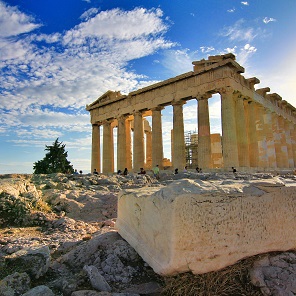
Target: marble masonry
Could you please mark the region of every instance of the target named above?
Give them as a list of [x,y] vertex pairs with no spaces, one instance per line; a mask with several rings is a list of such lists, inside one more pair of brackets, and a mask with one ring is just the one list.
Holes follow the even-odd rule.
[[[114,162],[117,161],[117,169],[137,170],[141,167],[149,168],[157,164],[163,169],[162,110],[168,106],[173,106],[172,155],[172,167],[181,169],[186,165],[184,134],[183,106],[190,100],[197,100],[198,164],[205,172],[217,167],[221,170],[228,170],[233,166],[242,171],[257,170],[292,169],[296,165],[296,109],[276,93],[270,93],[270,87],[255,89],[255,85],[260,82],[257,77],[246,78],[242,75],[244,68],[236,62],[233,53],[225,55],[209,56],[207,60],[193,61],[194,70],[132,92],[127,95],[123,95],[118,91],[108,91],[92,103],[86,106],[86,110],[90,112],[92,128],[92,149],[91,170],[95,168],[100,172],[107,173],[114,172]],[[219,94],[221,98],[221,118],[222,134],[220,148],[215,148],[216,152],[212,150],[213,145],[210,132],[209,100],[213,94]],[[145,116],[152,116],[152,128],[145,120]],[[114,144],[117,140],[117,159],[114,159]],[[113,130],[117,127],[117,139],[114,139]]]

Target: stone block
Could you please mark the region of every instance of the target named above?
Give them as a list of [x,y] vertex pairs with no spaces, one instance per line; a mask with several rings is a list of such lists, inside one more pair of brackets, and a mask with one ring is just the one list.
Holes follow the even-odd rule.
[[120,192],[118,200],[118,217],[115,225],[119,233],[158,274],[169,275],[190,271],[197,274],[218,270],[235,263],[241,259],[258,254],[273,251],[284,251],[296,248],[296,238],[295,234],[296,224],[296,184],[290,184],[286,186],[278,180],[246,181],[239,180],[221,181],[183,180],[176,181],[164,188],[142,188],[138,190],[127,190]]

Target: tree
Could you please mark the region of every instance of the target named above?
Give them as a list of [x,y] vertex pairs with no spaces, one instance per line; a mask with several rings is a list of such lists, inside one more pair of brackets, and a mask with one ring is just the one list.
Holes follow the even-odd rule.
[[67,159],[68,153],[65,149],[65,144],[62,144],[62,142],[59,142],[57,138],[51,147],[46,145],[45,151],[48,151],[43,159],[38,161],[34,163],[33,170],[34,170],[34,174],[40,174],[61,173],[72,173],[74,172],[73,167],[69,161]]

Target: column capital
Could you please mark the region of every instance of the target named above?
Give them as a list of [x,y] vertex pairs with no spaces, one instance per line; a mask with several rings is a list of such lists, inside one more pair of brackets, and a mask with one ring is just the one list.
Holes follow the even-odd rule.
[[151,111],[160,111],[164,109],[164,107],[162,106],[159,106],[151,108]]
[[126,115],[119,115],[117,118],[118,122],[120,120],[124,120],[128,118],[128,115],[124,114]]
[[187,101],[179,100],[177,101],[172,101],[171,105],[174,106],[176,106],[181,105],[181,106],[187,103],[185,102]]
[[110,124],[115,120],[112,118],[108,119],[107,119],[102,122],[102,125],[109,124]]
[[233,95],[234,93],[234,89],[230,87],[225,87],[217,89],[217,91],[220,95],[224,96],[222,95]]
[[197,93],[199,94],[195,95],[196,100],[198,101],[208,99],[212,97],[212,94],[211,93],[207,93],[207,92],[203,94]]
[[136,115],[141,115],[142,117],[143,111],[139,110],[135,110],[133,113],[134,117]]

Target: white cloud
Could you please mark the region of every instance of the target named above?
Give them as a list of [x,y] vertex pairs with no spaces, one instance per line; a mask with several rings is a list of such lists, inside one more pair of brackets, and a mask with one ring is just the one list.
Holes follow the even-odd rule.
[[228,37],[230,41],[245,41],[250,42],[258,36],[262,32],[258,29],[256,29],[252,27],[249,27],[245,26],[245,22],[242,18],[241,20],[237,21],[233,26],[225,27],[222,31],[220,35],[226,37]]
[[249,5],[249,3],[245,1],[242,1],[241,4],[247,6]]
[[188,49],[184,49],[182,50],[169,50],[165,51],[163,60],[161,62],[164,67],[170,70],[170,73],[172,73],[172,75],[179,75],[193,70],[192,61],[196,60],[198,59],[197,55],[197,51],[192,52]]
[[2,1],[0,1],[0,37],[9,37],[16,36],[20,34],[27,33],[41,26],[40,24],[35,24],[33,18],[19,11],[20,10],[16,7],[10,6],[5,3]]
[[235,8],[231,8],[233,9],[228,9],[227,12],[232,13],[235,11]]
[[87,21],[80,24],[65,34],[64,41],[65,44],[71,43],[74,44],[84,44],[87,37],[96,38],[103,38],[111,40],[113,39],[120,40],[131,40],[135,38],[141,38],[165,32],[169,27],[162,21],[162,11],[159,9],[153,9],[149,10],[142,8],[136,8],[131,11],[123,11],[119,9],[114,9],[107,11],[102,11]]
[[263,20],[264,23],[267,24],[270,22],[275,22],[276,20],[277,19],[265,17]]
[[84,20],[88,20],[89,19],[93,16],[97,14],[99,10],[97,9],[99,8],[90,8],[90,9],[84,12],[80,17],[80,19]]
[[207,46],[204,46],[200,47],[201,52],[204,53],[208,53],[213,51],[216,49],[212,46],[206,47]]
[[[173,47],[173,43],[164,39],[162,35],[168,28],[162,19],[163,15],[161,9],[153,9],[149,10],[137,8],[131,11],[122,11],[118,9],[101,12],[62,35],[58,33],[26,36],[18,40],[4,39],[0,40],[0,67],[6,67],[5,74],[0,76],[0,83],[2,87],[2,107],[8,109],[27,110],[31,105],[40,106],[49,104],[53,106],[66,108],[70,106],[74,108],[81,108],[109,89],[120,89],[123,93],[128,92],[143,84],[141,80],[143,77],[132,72],[128,72],[125,67],[129,61],[151,54],[158,50]],[[38,47],[38,42],[43,41],[50,43],[51,47]],[[9,21],[8,17],[3,25],[5,27]],[[6,6],[7,10],[12,9]]]

